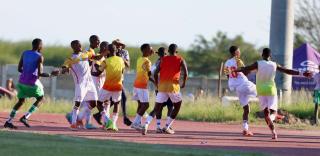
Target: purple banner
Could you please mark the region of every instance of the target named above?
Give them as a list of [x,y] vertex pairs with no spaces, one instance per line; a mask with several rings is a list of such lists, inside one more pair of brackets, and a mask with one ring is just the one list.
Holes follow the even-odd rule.
[[[300,71],[304,71],[308,70],[314,72],[319,72],[318,67],[318,66],[320,63],[320,54],[313,48],[309,44],[305,43],[307,44],[304,44],[298,48],[294,50],[293,57],[293,69],[295,69]],[[302,89],[313,90],[315,86],[313,79],[310,79],[298,77],[293,77],[292,80],[292,86],[294,90],[298,90]]]

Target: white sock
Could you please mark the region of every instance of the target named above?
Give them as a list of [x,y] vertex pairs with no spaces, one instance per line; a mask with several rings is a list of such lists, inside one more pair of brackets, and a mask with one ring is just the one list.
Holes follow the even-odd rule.
[[243,120],[243,130],[248,131],[249,129],[248,121],[247,120]]
[[166,126],[166,128],[172,127],[171,126],[174,121],[175,120],[170,117],[167,117]]
[[149,124],[148,125],[152,122],[153,118],[152,116],[148,116],[146,120],[145,124]]
[[90,124],[91,122],[91,111],[92,110],[88,109],[85,114],[86,124]]
[[113,117],[113,123],[116,124],[118,117],[118,113],[113,113],[112,119]]
[[271,114],[270,117],[271,121],[274,121],[276,117],[276,115],[275,114]]
[[158,119],[156,120],[157,124],[157,128],[161,128],[161,119]]
[[140,124],[141,123],[141,119],[142,117],[138,114],[136,114],[136,116],[133,122],[135,124]]
[[107,104],[105,107],[106,115],[109,119],[110,117],[110,104]]
[[77,116],[79,112],[79,108],[78,107],[74,107],[73,111],[72,112],[72,124],[76,124],[77,118]]
[[104,125],[105,124],[108,122],[109,118],[106,114],[106,112],[104,111],[102,112],[101,113]]

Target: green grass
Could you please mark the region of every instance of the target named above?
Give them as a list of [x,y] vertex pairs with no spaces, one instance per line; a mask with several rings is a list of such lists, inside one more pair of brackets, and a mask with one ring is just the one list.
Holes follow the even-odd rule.
[[101,155],[130,156],[163,156],[167,155],[174,156],[207,156],[211,155],[218,156],[231,156],[235,155],[240,156],[246,156],[263,155],[259,153],[253,153],[236,151],[232,150],[219,150],[201,149],[191,148],[175,147],[163,145],[153,145],[133,143],[122,142],[109,140],[99,140],[89,139],[59,135],[52,135],[36,134],[16,132],[4,131],[0,131],[0,151],[1,155],[20,156],[44,156],[42,155],[51,156],[68,156],[72,155],[81,156],[87,156],[92,155],[97,156]]

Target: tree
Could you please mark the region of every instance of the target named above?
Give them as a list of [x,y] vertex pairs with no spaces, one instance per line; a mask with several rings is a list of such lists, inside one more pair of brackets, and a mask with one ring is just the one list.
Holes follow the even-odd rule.
[[320,1],[318,0],[299,0],[298,2],[298,6],[295,17],[295,26],[298,34],[302,36],[305,40],[311,44],[319,50],[320,50]]
[[222,32],[218,32],[211,40],[207,40],[204,36],[198,36],[191,48],[186,54],[186,62],[187,60],[189,70],[191,74],[199,76],[199,75],[208,76],[218,73],[220,66],[221,62],[225,62],[229,57],[230,55],[228,50],[231,45],[235,45],[240,47],[242,54],[242,58],[245,63],[249,64],[254,62],[259,57],[258,53],[253,44],[244,41],[244,39],[239,35],[233,38],[228,38],[227,34]]

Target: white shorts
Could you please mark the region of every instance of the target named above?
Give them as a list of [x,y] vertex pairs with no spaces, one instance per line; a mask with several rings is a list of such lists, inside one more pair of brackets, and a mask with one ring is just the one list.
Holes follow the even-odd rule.
[[266,108],[270,109],[278,111],[277,110],[278,106],[277,102],[278,104],[278,99],[277,95],[273,96],[259,96],[259,98],[261,110],[264,110]]
[[104,77],[98,77],[92,76],[92,79],[95,86],[97,92],[99,93],[100,89],[103,87],[105,79]]
[[133,93],[132,101],[133,100],[140,101],[142,103],[148,103],[149,101],[149,93],[148,89],[134,88]]
[[88,81],[86,82],[82,82],[82,83],[75,86],[75,94],[74,101],[80,102],[85,101],[94,101],[98,100],[98,97],[96,89],[92,81]]
[[177,103],[182,101],[182,97],[181,93],[170,93],[162,92],[158,92],[156,96],[156,102],[158,103],[162,103],[167,102],[168,98],[169,100],[169,97],[172,102],[173,103]]
[[237,87],[236,89],[236,93],[239,98],[240,104],[242,107],[247,105],[248,103],[249,105],[249,101],[250,97],[255,97],[257,96],[256,85],[250,81],[246,82],[245,82]]
[[99,101],[103,102],[109,100],[110,100],[111,97],[112,99],[112,101],[115,102],[119,102],[121,99],[122,91],[108,91],[104,89],[101,89],[99,93]]

